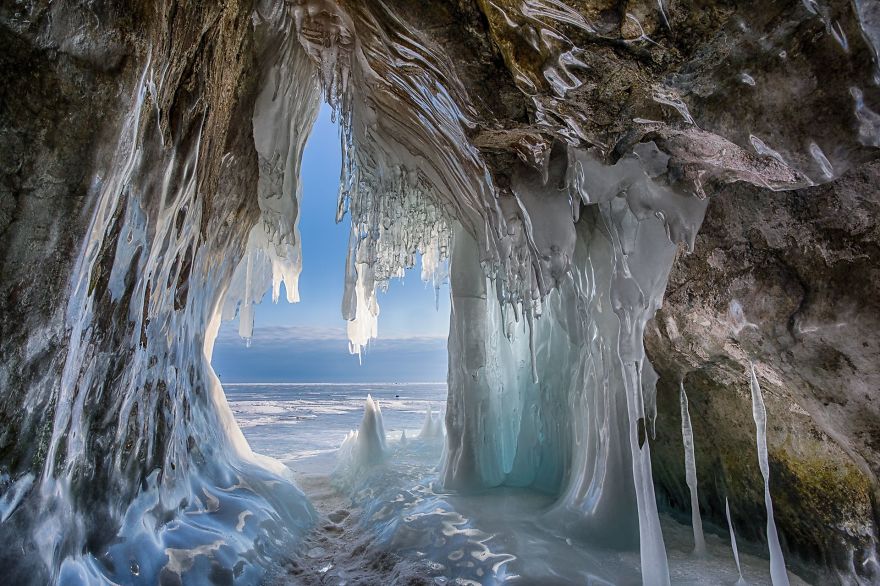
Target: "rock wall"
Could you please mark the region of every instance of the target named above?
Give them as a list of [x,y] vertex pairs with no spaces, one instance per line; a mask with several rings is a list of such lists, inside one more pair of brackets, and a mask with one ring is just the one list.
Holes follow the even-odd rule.
[[878,286],[880,282],[880,234],[875,219],[880,207],[880,165],[873,161],[824,186],[775,194],[741,185],[729,186],[714,196],[693,253],[680,255],[672,271],[665,303],[646,332],[646,347],[659,376],[655,481],[674,506],[686,510],[690,499],[683,478],[683,459],[679,432],[678,381],[684,379],[695,433],[701,506],[719,526],[724,527],[724,499],[729,497],[735,527],[750,540],[762,542],[764,515],[760,508],[763,482],[757,467],[747,370],[750,361],[755,364],[765,395],[769,420],[771,483],[783,544],[806,560],[817,561],[842,570],[864,570],[876,577],[877,525],[879,409],[877,398],[880,370]]

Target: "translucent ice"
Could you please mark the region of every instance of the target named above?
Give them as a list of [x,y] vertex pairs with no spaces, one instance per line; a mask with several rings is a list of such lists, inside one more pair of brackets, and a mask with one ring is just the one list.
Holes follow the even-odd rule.
[[739,576],[737,583],[737,586],[745,586],[747,583],[743,577],[739,554],[734,530],[731,518],[728,498],[725,500],[725,512],[728,525],[732,551]]
[[706,546],[703,532],[699,505],[693,432],[689,411],[688,398],[682,381],[680,387],[680,400],[683,442],[685,459],[686,481],[689,488],[691,500],[692,523],[694,538],[694,553],[699,556],[706,555]]
[[441,413],[434,413],[430,405],[429,405],[425,415],[425,418],[419,434],[419,438],[424,439],[431,439],[444,437],[444,425]]
[[762,394],[753,365],[750,365],[750,384],[753,416],[756,426],[756,438],[759,463],[764,482],[764,492],[767,517],[767,538],[770,555],[771,575],[774,586],[781,585],[788,585],[789,581],[774,519],[773,506],[769,486],[769,465],[766,432],[767,418]]
[[341,445],[338,452],[339,472],[348,476],[356,474],[362,469],[380,464],[385,460],[387,453],[387,442],[381,410],[378,401],[374,401],[370,394],[365,401],[364,413],[359,430],[350,432]]

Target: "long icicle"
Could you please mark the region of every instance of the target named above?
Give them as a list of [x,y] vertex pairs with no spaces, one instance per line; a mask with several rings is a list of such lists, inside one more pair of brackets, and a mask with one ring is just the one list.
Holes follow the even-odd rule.
[[736,564],[737,570],[739,574],[739,578],[736,583],[736,586],[746,586],[747,584],[743,577],[738,551],[736,539],[730,513],[729,502],[727,498],[725,498],[725,509],[733,554]]
[[694,554],[700,557],[706,556],[706,545],[701,520],[698,496],[698,484],[696,472],[694,442],[693,431],[689,411],[688,399],[682,380],[680,386],[680,397],[682,433],[685,459],[686,481],[690,491],[693,533],[694,539]]
[[757,447],[760,467],[764,482],[767,517],[767,538],[770,557],[771,581],[774,586],[788,586],[789,582],[782,553],[774,518],[772,501],[769,488],[769,465],[766,435],[766,411],[760,387],[755,372],[754,365],[750,363],[750,385],[752,400],[752,407],[756,428]]

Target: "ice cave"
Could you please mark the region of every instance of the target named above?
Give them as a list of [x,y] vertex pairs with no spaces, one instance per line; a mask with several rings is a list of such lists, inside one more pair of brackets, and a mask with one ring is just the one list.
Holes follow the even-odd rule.
[[[337,585],[880,584],[880,4],[875,0],[225,0],[3,0],[0,11],[0,582],[11,584],[332,584]],[[242,343],[259,337],[261,299],[297,303],[303,263],[303,152],[321,107],[333,113],[341,157],[334,217],[348,237],[332,268],[339,278],[346,350],[364,362],[382,338],[382,293],[409,270],[449,305],[446,382],[439,388],[369,386],[317,397],[326,413],[345,403],[350,426],[319,473],[297,476],[275,440],[256,437],[211,363],[219,331],[233,319]],[[286,427],[290,442],[327,437],[321,423]]]

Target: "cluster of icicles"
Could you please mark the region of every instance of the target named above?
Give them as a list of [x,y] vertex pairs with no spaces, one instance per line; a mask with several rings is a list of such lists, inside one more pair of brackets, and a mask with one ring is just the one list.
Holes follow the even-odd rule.
[[[766,532],[770,558],[770,572],[772,584],[776,586],[790,584],[774,520],[773,507],[769,486],[769,463],[766,434],[767,417],[761,389],[757,379],[755,368],[751,365],[749,375],[754,420],[756,425],[756,441],[759,465],[764,481],[767,522]],[[685,388],[683,381],[680,385],[680,398],[682,433],[685,461],[686,481],[690,491],[694,542],[694,554],[698,556],[706,556],[706,547],[699,507],[697,478],[693,431]],[[729,499],[725,499],[725,510],[733,555],[739,574],[738,586],[746,584],[742,572],[734,529],[730,514]]]

